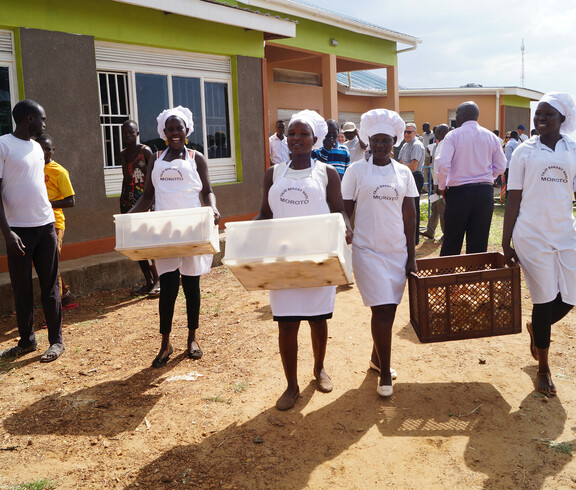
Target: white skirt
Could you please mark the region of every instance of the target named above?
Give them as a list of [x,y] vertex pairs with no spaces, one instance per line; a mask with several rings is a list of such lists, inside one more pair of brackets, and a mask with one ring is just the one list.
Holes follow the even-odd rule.
[[407,250],[384,254],[370,249],[353,246],[352,261],[354,276],[365,306],[375,306],[389,304],[397,304],[401,302],[406,282],[405,270],[407,259]]
[[183,257],[155,259],[155,263],[158,275],[159,276],[167,272],[171,272],[178,269],[181,275],[190,276],[199,276],[208,273],[211,268],[213,258],[213,254],[206,254],[204,255],[199,255]]
[[273,290],[269,290],[270,302],[272,312],[275,317],[293,316],[308,317],[329,314],[334,312],[336,286],[325,286],[325,287]]

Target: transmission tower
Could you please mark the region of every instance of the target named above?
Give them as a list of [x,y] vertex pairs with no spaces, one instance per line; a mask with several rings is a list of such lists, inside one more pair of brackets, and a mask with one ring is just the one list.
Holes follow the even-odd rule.
[[522,62],[521,81],[521,86],[524,87],[525,85],[525,68],[524,57],[525,51],[524,38],[522,38],[521,52],[522,54]]

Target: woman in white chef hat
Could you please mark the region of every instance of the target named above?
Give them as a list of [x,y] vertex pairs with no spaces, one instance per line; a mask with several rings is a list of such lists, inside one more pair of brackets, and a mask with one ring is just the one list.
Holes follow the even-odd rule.
[[419,195],[411,172],[408,168],[392,159],[391,155],[394,145],[403,138],[405,123],[396,112],[384,109],[374,109],[362,115],[359,134],[361,140],[369,143],[371,155],[368,161],[360,160],[349,166],[342,182],[342,191],[346,213],[351,216],[355,209],[355,216],[352,263],[356,281],[365,305],[371,307],[372,314],[371,325],[373,345],[370,367],[381,374],[376,392],[381,396],[386,397],[393,395],[392,380],[397,373],[390,367],[392,328],[397,306],[401,301],[408,273],[416,271],[415,256],[415,242],[416,212],[413,198]]
[[[291,161],[274,165],[265,173],[262,205],[257,220],[265,219],[306,216],[331,213],[342,213],[351,239],[351,229],[343,207],[339,175],[333,167],[312,158],[312,149],[320,147],[327,132],[327,125],[323,118],[314,111],[304,110],[293,115],[288,125],[286,136],[291,157]],[[333,388],[333,383],[323,367],[327,342],[327,319],[332,317],[335,299],[335,286],[311,288],[270,290],[270,302],[274,320],[278,322],[279,332],[279,349],[288,386],[276,404],[278,410],[287,410],[293,407],[300,393],[297,376],[298,332],[301,321],[308,321],[311,331],[314,360],[314,374],[319,391],[330,392]]]
[[[157,132],[167,145],[166,151],[158,152],[151,157],[143,194],[129,213],[147,211],[154,203],[157,211],[198,207],[203,205],[212,207],[215,225],[219,222],[220,216],[216,206],[216,200],[209,181],[207,162],[202,153],[186,148],[187,138],[193,131],[193,115],[188,108],[179,106],[163,111],[157,118]],[[170,342],[170,335],[175,304],[181,280],[186,299],[188,331],[187,352],[188,357],[195,360],[200,359],[203,353],[197,342],[196,333],[199,321],[200,299],[199,279],[201,275],[210,271],[213,255],[196,255],[185,257],[156,259],[156,266],[160,280],[159,314],[160,318],[161,347],[158,354],[152,363],[152,367],[159,368],[165,366],[174,350]]]
[[573,201],[576,188],[576,143],[565,135],[576,130],[576,105],[568,93],[551,92],[546,94],[540,99],[533,120],[535,129],[540,133],[518,146],[512,155],[509,168],[508,197],[504,220],[502,244],[506,261],[508,265],[520,261],[533,304],[532,321],[526,325],[530,336],[530,352],[539,365],[536,384],[537,391],[549,396],[555,395],[557,391],[552,379],[548,359],[551,330],[551,325],[562,319],[576,303],[576,224],[573,214]]

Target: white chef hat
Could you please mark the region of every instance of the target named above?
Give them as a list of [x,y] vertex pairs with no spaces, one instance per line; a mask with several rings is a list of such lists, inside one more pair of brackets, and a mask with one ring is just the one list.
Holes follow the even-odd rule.
[[361,117],[359,135],[361,140],[368,144],[369,138],[375,134],[387,134],[397,138],[397,145],[403,140],[403,134],[406,126],[405,123],[397,112],[384,109],[374,109],[364,113]]
[[565,134],[569,134],[576,130],[576,105],[573,99],[568,93],[556,92],[548,92],[539,100],[539,104],[543,102],[547,103],[559,111],[565,117],[565,121],[561,126],[561,132]]
[[292,115],[288,127],[295,121],[302,121],[310,126],[317,140],[312,149],[317,149],[321,147],[328,131],[327,125],[323,117],[313,110],[308,110],[306,109]]
[[192,112],[187,108],[182,106],[178,106],[173,108],[165,110],[157,116],[157,130],[159,135],[162,140],[167,139],[164,130],[166,121],[169,117],[176,116],[182,119],[186,125],[187,131],[186,136],[189,136],[193,131],[193,117]]

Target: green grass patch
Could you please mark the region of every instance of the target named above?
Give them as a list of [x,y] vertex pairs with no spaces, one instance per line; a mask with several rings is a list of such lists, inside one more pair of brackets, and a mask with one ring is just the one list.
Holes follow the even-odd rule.
[[239,393],[240,393],[247,389],[249,385],[247,385],[249,384],[244,382],[240,382],[233,386],[234,392]]
[[550,448],[554,450],[556,452],[566,454],[572,454],[573,448],[574,448],[574,444],[565,442],[545,441],[546,445]]
[[52,490],[57,488],[57,485],[53,482],[47,479],[41,479],[31,482],[23,483],[8,487],[11,490]]

